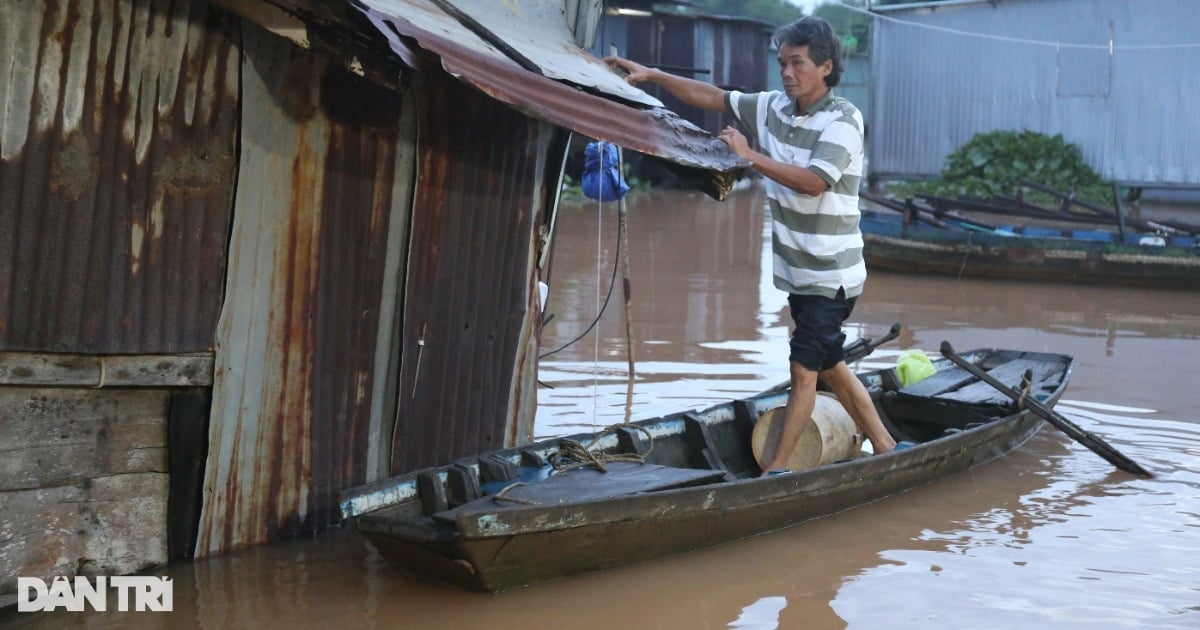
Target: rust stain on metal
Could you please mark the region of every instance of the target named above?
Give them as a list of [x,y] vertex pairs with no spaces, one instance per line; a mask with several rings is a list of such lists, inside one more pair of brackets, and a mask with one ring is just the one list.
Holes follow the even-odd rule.
[[226,235],[230,217],[237,125],[236,55],[227,15],[203,2],[182,2],[169,7],[149,0],[129,0],[120,2],[4,3],[7,45],[0,49],[0,67],[23,69],[0,77],[6,105],[0,130],[0,250],[12,255],[0,256],[0,349],[108,353],[209,351],[222,297],[218,279],[224,274]]
[[[420,95],[422,143],[415,196],[405,302],[400,402],[391,469],[408,470],[501,446],[507,434],[516,359],[523,345],[526,318],[535,317],[528,307],[537,192],[546,174],[537,170],[538,134],[532,132],[537,123],[445,75],[430,75]],[[488,120],[486,135],[462,121]],[[419,334],[426,329],[424,351],[417,363]]]
[[242,180],[256,182],[241,195],[232,246],[240,265],[231,270],[230,296],[220,337],[227,349],[219,360],[229,368],[215,388],[213,454],[205,487],[214,489],[205,506],[197,554],[205,555],[316,531],[338,522],[337,503],[340,490],[363,483],[367,475],[373,380],[382,302],[399,298],[382,293],[394,205],[408,206],[412,200],[395,198],[397,178],[399,144],[414,135],[401,127],[402,95],[345,71],[337,64],[257,30],[246,33],[246,124],[259,132],[246,131]]

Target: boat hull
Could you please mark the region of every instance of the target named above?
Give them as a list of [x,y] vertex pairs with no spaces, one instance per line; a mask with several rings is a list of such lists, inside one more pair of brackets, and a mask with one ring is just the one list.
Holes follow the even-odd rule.
[[[430,509],[416,510],[411,492],[401,491],[418,473],[355,490],[344,499],[343,510],[363,535],[391,562],[415,574],[481,591],[503,591],[586,572],[607,569],[717,545],[784,528],[866,504],[1000,457],[1025,443],[1044,422],[1029,411],[1001,414],[979,423],[983,410],[996,408],[995,400],[967,403],[949,399],[929,408],[928,420],[907,425],[899,417],[921,416],[920,397],[884,390],[887,370],[865,378],[892,433],[907,438],[916,435],[923,443],[912,448],[769,477],[759,477],[756,464],[746,462],[733,434],[749,436],[755,417],[787,400],[784,391],[677,416],[637,423],[663,443],[659,461],[677,460],[685,449],[671,441],[677,438],[709,452],[729,481],[573,501],[534,504],[504,503],[494,497],[464,498],[460,505],[428,516]],[[1073,364],[1068,356],[1038,373],[1038,399],[1052,406],[1063,393]],[[552,441],[519,451],[529,460],[559,443]],[[955,392],[967,392],[966,379],[953,385]],[[1013,373],[1024,363],[1009,361]],[[958,427],[946,419],[963,417]]]
[[950,229],[921,224],[904,225],[900,216],[865,211],[860,225],[864,240],[864,257],[869,268],[910,273],[928,273],[965,277],[1085,283],[1096,283],[1192,289],[1200,279],[1200,249],[1193,247],[1121,243],[1081,238],[1049,238],[1025,237],[960,229]]

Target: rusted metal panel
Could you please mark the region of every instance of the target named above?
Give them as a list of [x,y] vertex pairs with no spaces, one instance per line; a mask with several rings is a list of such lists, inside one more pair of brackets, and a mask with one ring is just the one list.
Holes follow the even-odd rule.
[[[508,3],[482,3],[459,0],[379,0],[343,5],[307,0],[273,0],[269,3],[304,21],[308,30],[302,35],[276,18],[271,20],[233,0],[219,0],[236,12],[286,33],[296,41],[305,42],[359,73],[398,88],[396,61],[425,73],[439,62],[419,49],[435,52],[445,70],[528,115],[590,137],[606,140],[645,154],[669,160],[693,171],[705,192],[722,198],[735,173],[749,166],[713,137],[668,109],[644,104],[653,102],[641,90],[627,85],[593,56],[579,47],[574,29],[584,28],[600,5],[579,0]],[[359,12],[359,20],[348,14],[347,6]]]
[[243,35],[243,135],[226,304],[221,316],[203,511],[196,555],[200,556],[320,529],[336,522],[337,493],[368,478],[368,458],[377,358],[381,332],[381,304],[397,297],[382,294],[388,264],[399,265],[392,231],[398,208],[408,208],[407,184],[412,174],[397,171],[399,165],[410,164],[412,131],[402,128],[416,119],[403,95],[349,73],[339,65],[247,23]]
[[0,117],[0,350],[94,353],[186,352],[211,350],[221,299],[235,162],[238,115],[237,69],[232,20],[203,1],[123,0],[0,2],[0,93],[4,94]]
[[287,38],[301,47],[319,53],[354,73],[386,86],[401,89],[400,82],[407,69],[417,67],[418,61],[414,52],[406,47],[373,35],[376,29],[351,2],[331,2],[327,0],[211,0],[216,4],[279,36]]
[[[445,76],[430,73],[420,93],[420,159],[415,194],[405,304],[398,421],[393,447],[392,470],[405,471],[504,446],[508,434],[512,399],[533,399],[532,381],[524,391],[513,391],[522,374],[532,376],[536,349],[528,322],[537,312],[533,278],[535,222],[557,177],[557,166],[537,156],[549,153],[538,144],[566,141],[538,133],[538,123]],[[465,121],[489,121],[487,134]],[[553,165],[554,178],[544,171]]]

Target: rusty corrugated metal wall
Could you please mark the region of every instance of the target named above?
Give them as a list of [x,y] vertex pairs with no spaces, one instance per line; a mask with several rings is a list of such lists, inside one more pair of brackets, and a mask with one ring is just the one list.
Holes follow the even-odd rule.
[[237,52],[229,32],[237,27],[225,11],[211,9],[206,1],[157,0],[12,2],[0,1],[0,114],[0,350],[90,353],[169,353],[211,350],[222,297],[238,128]]
[[[409,97],[356,76],[319,56],[246,22],[243,40],[243,136],[226,305],[220,323],[206,488],[197,556],[321,529],[339,520],[334,509],[341,489],[363,483],[371,474],[369,434],[389,434],[372,415],[378,356],[394,349],[393,319],[380,316],[399,297],[382,293],[389,273],[398,274],[406,228],[412,178],[413,127],[416,117]],[[392,410],[375,404],[376,413],[390,418]]]
[[[529,405],[535,400],[536,340],[527,322],[537,310],[533,268],[538,224],[557,195],[558,174],[567,137],[441,73],[429,73],[420,96],[420,158],[414,204],[408,279],[405,297],[404,346],[398,418],[407,420],[398,424],[393,445],[392,471],[406,471],[505,446],[514,406]],[[463,122],[488,120],[486,135]]]

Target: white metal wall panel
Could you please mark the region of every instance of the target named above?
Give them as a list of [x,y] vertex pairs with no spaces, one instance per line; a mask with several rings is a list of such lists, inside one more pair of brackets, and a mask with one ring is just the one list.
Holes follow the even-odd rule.
[[946,155],[981,132],[1028,129],[1052,135],[1060,133],[1080,148],[1086,161],[1105,178],[1148,186],[1200,186],[1200,118],[1189,113],[1200,98],[1200,84],[1194,80],[1200,63],[1200,4],[1192,0],[1009,0],[893,9],[880,8],[875,23],[869,154],[873,179],[936,176]]

